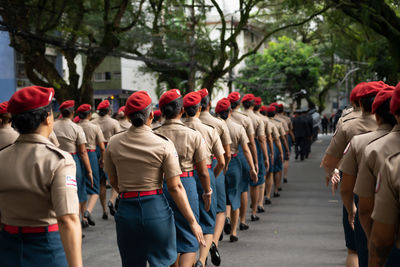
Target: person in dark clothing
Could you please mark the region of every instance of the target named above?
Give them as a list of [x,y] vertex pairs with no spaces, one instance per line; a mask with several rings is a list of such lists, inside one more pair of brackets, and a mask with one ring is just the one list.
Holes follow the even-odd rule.
[[333,132],[336,131],[336,127],[339,119],[340,119],[341,116],[343,111],[341,110],[343,109],[338,109],[338,110],[335,115],[333,122]]
[[326,115],[324,115],[321,121],[322,131],[323,134],[326,135],[328,134],[328,129],[329,121]]
[[305,115],[302,115],[300,110],[295,111],[295,116],[292,120],[293,127],[293,131],[295,136],[295,159],[298,159],[299,155],[301,160],[304,160],[306,153],[306,141],[310,133],[309,129]]
[[303,117],[306,122],[306,126],[307,132],[305,143],[305,158],[308,158],[310,153],[311,153],[311,147],[313,140],[313,136],[314,132],[313,127],[313,120],[312,115],[310,115],[307,111],[303,111]]

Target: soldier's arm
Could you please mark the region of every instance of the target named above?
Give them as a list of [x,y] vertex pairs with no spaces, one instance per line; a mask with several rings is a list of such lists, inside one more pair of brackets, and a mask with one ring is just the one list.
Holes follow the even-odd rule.
[[396,235],[396,226],[393,224],[388,224],[375,221],[373,225],[370,239],[369,244],[369,256],[368,267],[383,267],[387,259],[390,254],[394,242],[394,238]]
[[354,230],[354,222],[356,211],[356,207],[354,201],[354,197],[353,190],[355,183],[356,177],[352,175],[345,173],[343,173],[341,187],[340,186],[342,200],[345,207],[348,213],[348,219],[351,226]]
[[359,207],[358,205],[359,216],[360,222],[366,234],[368,240],[369,240],[371,233],[373,221],[371,217],[373,211],[374,205],[374,197],[363,197],[359,196]]
[[82,161],[87,173],[88,178],[90,181],[93,188],[93,179],[92,170],[87,152],[85,144],[81,144],[79,145],[78,146],[78,153]]
[[82,250],[81,246],[82,238],[81,232],[82,233],[80,220],[78,215],[74,214],[67,214],[57,218],[61,240],[63,244],[64,249],[67,260],[69,266],[74,266],[79,267],[83,266],[82,259]]
[[252,135],[248,136],[249,140],[248,146],[250,150],[252,157],[253,162],[256,167],[256,172],[258,172],[258,163],[257,152],[255,142],[255,137],[253,133]]
[[228,168],[231,158],[231,153],[230,144],[225,144],[227,145],[223,145],[225,153],[224,155],[225,159],[225,161],[224,174],[225,174]]

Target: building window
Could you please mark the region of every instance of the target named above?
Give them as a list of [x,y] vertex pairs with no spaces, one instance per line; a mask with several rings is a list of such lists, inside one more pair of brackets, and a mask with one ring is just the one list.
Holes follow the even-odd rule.
[[103,81],[105,81],[105,73],[101,72],[98,72],[94,73],[94,81],[98,82]]

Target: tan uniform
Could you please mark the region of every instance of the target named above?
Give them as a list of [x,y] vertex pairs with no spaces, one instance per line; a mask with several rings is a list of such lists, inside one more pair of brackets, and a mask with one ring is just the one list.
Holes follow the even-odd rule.
[[170,120],[166,120],[161,127],[153,129],[155,132],[163,135],[171,139],[174,144],[176,149],[179,156],[180,167],[183,172],[193,171],[194,167],[194,163],[201,162],[199,161],[207,160],[208,156],[206,145],[206,143],[200,132],[185,126],[180,120],[172,119]]
[[285,133],[288,134],[289,132],[289,124],[284,115],[278,114],[276,114],[274,118],[275,119],[281,122],[283,127],[284,127]]
[[329,145],[325,153],[330,155],[338,159],[341,159],[344,151],[348,143],[349,143],[353,136],[368,132],[375,131],[378,127],[374,116],[370,113],[365,113],[367,114],[363,114],[358,118],[353,119],[347,122],[344,122],[340,128],[338,128]]
[[144,125],[140,127],[132,127],[128,130],[112,137],[109,142],[106,150],[104,162],[105,166],[105,171],[111,176],[118,177],[118,187],[120,192],[143,191],[148,191],[162,188],[163,176],[167,179],[178,176],[182,173],[179,167],[179,160],[178,155],[172,142],[167,138],[154,133],[149,126]]
[[358,109],[349,109],[351,110],[347,113],[343,114],[342,115],[339,119],[336,128],[339,128],[343,123],[353,119],[358,118],[362,115],[362,112],[360,108],[356,108]]
[[360,165],[360,169],[357,176],[357,180],[355,186],[354,192],[361,197],[373,197],[375,192],[376,181],[380,170],[384,164],[385,161],[389,155],[396,153],[400,151],[400,125],[395,125],[390,133],[381,137],[373,142],[369,143],[365,149],[363,159]]
[[258,116],[263,121],[265,129],[265,136],[270,137],[268,136],[272,136],[272,123],[270,123],[266,116],[263,115],[258,112],[255,112],[256,116]]
[[192,117],[191,117],[186,120],[185,125],[196,130],[200,132],[206,142],[207,151],[207,155],[206,164],[211,166],[212,162],[212,156],[216,156],[216,157],[220,156],[224,154],[224,147],[223,149],[222,143],[219,137],[217,130],[213,127],[202,123],[200,119]]
[[57,147],[61,146],[60,145],[60,143],[59,143],[56,135],[53,130],[49,136],[49,140]]
[[66,118],[62,118],[54,123],[54,131],[60,144],[59,148],[70,153],[77,153],[77,146],[82,144],[86,144],[87,142],[83,129],[78,125],[74,123],[70,119]]
[[228,126],[232,142],[231,147],[231,153],[236,155],[239,151],[239,145],[244,146],[244,145],[249,143],[249,140],[245,130],[243,126],[235,122],[232,118],[228,118],[226,121],[227,126]]
[[93,123],[86,119],[80,121],[78,125],[81,126],[85,134],[87,142],[85,147],[89,150],[94,150],[96,149],[96,145],[99,143],[105,142],[105,139],[101,130],[99,126]]
[[375,140],[376,140],[387,134],[392,128],[392,126],[388,124],[384,124],[379,126],[377,130],[372,132],[357,135],[352,138],[350,142],[347,146],[344,152],[343,157],[339,169],[345,173],[353,176],[357,176],[358,171],[364,154],[364,151],[367,145]]
[[255,133],[255,137],[264,136],[265,136],[265,126],[263,120],[254,113],[254,111],[248,109],[244,111],[244,115],[245,114],[251,119],[254,129]]
[[286,121],[289,131],[293,131],[293,126],[291,118],[287,116],[282,114],[278,114],[280,118],[281,118]]
[[125,131],[129,129],[132,125],[130,121],[128,120],[120,120],[119,121],[118,120],[120,127],[122,131]]
[[117,120],[116,120],[112,118],[108,115],[105,115],[105,116],[97,118],[92,121],[93,123],[99,125],[103,133],[104,137],[107,143],[110,140],[111,136],[115,135],[117,133],[121,132],[121,128],[120,125]]
[[154,129],[161,126],[162,124],[162,123],[158,121],[159,122],[154,122],[151,124],[151,128]]
[[285,129],[284,128],[282,124],[283,123],[279,121],[274,118],[269,118],[270,121],[274,124],[277,129],[279,133],[279,136],[282,138],[284,138],[286,135]]
[[400,229],[399,225],[400,211],[400,201],[399,197],[400,193],[400,154],[397,153],[393,155],[388,157],[379,175],[375,191],[375,200],[374,209],[371,217],[375,221],[387,224],[391,224],[396,225],[397,229],[396,241],[396,245],[399,249],[400,245]]
[[232,113],[231,117],[233,121],[243,126],[245,129],[248,137],[250,137],[250,135],[255,135],[255,131],[252,122],[247,115],[236,110],[235,109]]
[[213,126],[217,131],[223,145],[228,145],[232,143],[231,136],[230,138],[229,130],[226,124],[223,120],[214,117],[207,111],[201,112],[200,119],[203,123]]
[[[2,173],[0,177],[0,203],[1,223],[16,226],[45,226],[57,223],[57,217],[69,214],[79,214],[79,203],[77,194],[76,173],[76,167],[71,155],[54,146],[47,138],[37,134],[23,134],[17,139],[16,143],[0,151],[0,161]],[[11,168],[8,166],[20,166]]]
[[19,135],[19,133],[12,128],[13,127],[6,125],[8,126],[0,127],[0,149],[4,148],[4,147],[9,145],[15,142],[17,139]]

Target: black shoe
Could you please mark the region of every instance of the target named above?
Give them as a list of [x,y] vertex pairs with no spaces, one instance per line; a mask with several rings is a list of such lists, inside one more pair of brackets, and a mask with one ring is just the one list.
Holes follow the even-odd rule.
[[274,192],[273,197],[280,197],[280,194],[279,193],[275,193]]
[[283,181],[284,183],[288,183],[288,182],[287,178],[284,178]]
[[89,225],[95,226],[95,222],[92,218],[91,214],[87,209],[84,213],[84,218],[86,218],[88,222]]
[[265,210],[262,206],[258,206],[257,209],[257,213],[264,213],[265,211]]
[[251,215],[251,221],[258,221],[261,219],[256,215]]
[[221,259],[218,249],[213,241],[210,248],[211,261],[215,266],[219,266],[221,263]]
[[225,234],[230,234],[231,230],[231,225],[230,218],[226,218],[225,222],[224,229]]
[[103,212],[102,220],[103,219],[104,220],[108,220],[108,213],[107,212]]
[[219,241],[222,241],[223,239],[223,232],[222,230],[220,237],[219,236]]
[[195,267],[203,267],[203,264],[199,261],[201,260],[197,260],[196,265],[195,263]]
[[264,204],[268,205],[272,204],[271,200],[269,198],[265,198]]
[[239,228],[239,230],[244,231],[249,229],[249,225],[248,225],[244,223],[240,223]]
[[231,235],[230,236],[230,242],[233,242],[231,243],[236,242],[239,240],[237,236]]
[[282,188],[280,187],[279,186],[278,191],[282,191]]
[[81,221],[82,229],[89,227],[88,221],[84,220]]
[[115,211],[113,203],[110,201],[108,201],[107,205],[109,209],[110,214],[113,216],[115,215]]

